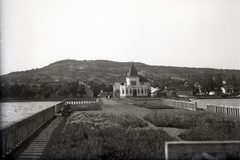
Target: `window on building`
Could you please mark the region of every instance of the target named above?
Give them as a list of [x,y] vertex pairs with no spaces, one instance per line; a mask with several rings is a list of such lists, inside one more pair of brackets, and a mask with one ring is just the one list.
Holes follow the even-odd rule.
[[145,94],[147,94],[147,90],[145,88]]
[[132,90],[130,88],[130,94],[132,94]]
[[122,94],[124,94],[124,89],[122,89]]
[[185,92],[185,95],[188,95],[188,92]]
[[136,85],[136,81],[131,81],[131,85]]
[[143,88],[141,91],[143,95]]
[[138,93],[139,95],[140,91],[138,88]]
[[128,94],[128,89],[126,89],[126,94]]

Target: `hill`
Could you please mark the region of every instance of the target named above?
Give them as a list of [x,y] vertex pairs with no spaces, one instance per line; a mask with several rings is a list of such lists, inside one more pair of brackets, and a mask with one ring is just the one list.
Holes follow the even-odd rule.
[[[131,65],[131,62],[117,62],[105,60],[91,60],[89,61],[85,60],[81,61],[75,60],[61,60],[39,69],[35,69],[24,71],[13,72],[0,77],[2,83],[6,82],[11,83],[31,83],[54,82],[66,82],[80,80],[84,82],[89,82],[91,81],[108,84],[113,84],[116,79],[120,76],[126,73]],[[240,70],[223,69],[203,68],[174,67],[170,66],[153,66],[138,62],[134,62],[134,64],[140,74],[150,80],[161,83],[169,79],[181,80],[195,82],[204,77],[209,76],[213,76],[219,73],[222,75],[223,79],[233,76],[237,79],[240,79]]]

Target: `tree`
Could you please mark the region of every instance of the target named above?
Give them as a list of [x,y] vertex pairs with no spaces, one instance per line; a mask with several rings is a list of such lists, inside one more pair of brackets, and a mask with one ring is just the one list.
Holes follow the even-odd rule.
[[233,92],[236,93],[238,92],[238,89],[240,85],[239,80],[238,81],[234,75],[231,76],[231,77],[227,79],[227,84],[232,86],[233,88]]
[[39,93],[41,96],[42,97],[46,98],[47,99],[52,95],[53,89],[49,84],[45,83],[41,84],[41,85]]
[[26,98],[32,97],[36,96],[36,92],[35,94],[31,89],[29,85],[23,85],[23,87],[21,91],[21,96],[25,97]]
[[70,82],[69,85],[69,90],[70,96],[75,97],[77,96],[78,90],[78,83],[76,82]]
[[78,86],[78,91],[77,92],[81,98],[83,95],[86,95],[85,86],[82,84]]
[[204,76],[208,78],[204,78],[200,80],[201,87],[201,91],[206,92],[214,91],[215,86],[214,85],[213,76],[209,75],[211,76]]
[[94,93],[94,97],[98,97],[96,96],[100,93],[101,89],[101,86],[97,83],[93,81],[91,81],[89,82],[90,88]]
[[16,83],[15,84],[9,87],[9,96],[12,97],[17,98],[15,97],[20,97],[21,95],[21,93],[22,87]]
[[0,96],[1,98],[9,96],[8,95],[8,91],[9,85],[7,84],[0,84]]
[[220,74],[221,73],[218,73],[215,79],[215,89],[219,94],[221,91],[221,87],[223,87],[222,78]]

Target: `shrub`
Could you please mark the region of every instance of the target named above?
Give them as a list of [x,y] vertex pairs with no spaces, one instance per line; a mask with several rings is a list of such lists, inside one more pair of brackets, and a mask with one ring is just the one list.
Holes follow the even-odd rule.
[[74,104],[70,106],[72,111],[82,111],[97,110],[102,110],[102,105],[99,103],[90,103],[88,104]]
[[135,105],[146,108],[151,109],[174,109],[174,108],[163,103],[159,101],[145,101],[141,102],[135,102],[134,105]]

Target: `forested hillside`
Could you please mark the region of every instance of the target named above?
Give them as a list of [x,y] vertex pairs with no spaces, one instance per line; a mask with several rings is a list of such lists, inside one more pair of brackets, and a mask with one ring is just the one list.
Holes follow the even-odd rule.
[[[132,62],[116,62],[104,60],[88,61],[66,60],[62,60],[48,65],[42,68],[23,71],[13,72],[9,74],[1,76],[1,82],[16,83],[31,83],[54,82],[66,82],[79,80],[85,82],[96,81],[94,82],[109,84],[113,84],[117,77],[121,76],[127,72]],[[195,82],[210,76],[214,76],[218,73],[220,73],[223,79],[233,76],[237,79],[240,79],[240,70],[213,69],[209,68],[192,68],[182,67],[160,66],[152,66],[141,63],[136,62],[135,65],[139,73],[151,81],[155,81],[160,83],[164,83],[170,79],[192,81],[190,82]]]

